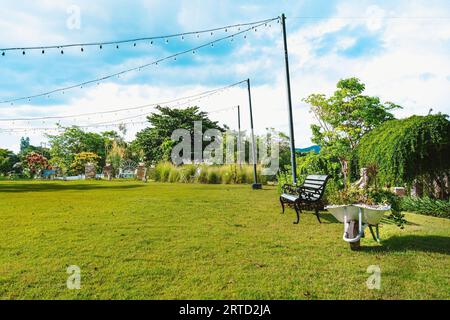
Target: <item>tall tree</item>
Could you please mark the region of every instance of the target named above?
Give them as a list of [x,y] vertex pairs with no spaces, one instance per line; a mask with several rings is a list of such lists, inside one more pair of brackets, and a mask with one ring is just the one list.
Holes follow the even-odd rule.
[[58,135],[48,135],[49,140],[51,147],[50,151],[51,155],[51,159],[50,163],[57,166],[62,169],[63,172],[70,172],[71,165],[75,159],[75,155],[84,152],[92,152],[98,155],[100,158],[99,165],[104,166],[106,156],[105,137],[100,134],[89,132],[83,132],[80,128],[73,126],[75,127],[66,128],[64,132]]
[[5,175],[12,171],[13,169],[14,164],[18,162],[19,158],[11,151],[6,149],[1,149],[0,147],[0,175]]
[[341,79],[337,85],[337,89],[332,96],[328,97],[323,94],[311,94],[305,101],[311,105],[311,111],[319,123],[311,126],[313,136],[312,141],[321,146],[323,151],[339,159],[344,177],[344,183],[347,183],[349,178],[349,164],[362,137],[373,129],[386,121],[395,118],[390,111],[400,107],[390,102],[381,103],[378,97],[367,96],[362,94],[365,90],[365,85],[357,78]]
[[197,106],[184,109],[174,109],[159,106],[155,108],[160,112],[150,114],[147,118],[151,126],[137,133],[135,143],[141,147],[144,151],[146,160],[153,163],[163,160],[169,160],[170,155],[170,151],[174,144],[171,139],[172,133],[177,129],[185,129],[189,131],[193,141],[194,129],[194,121],[202,121],[202,129],[203,133],[209,129],[217,129],[223,131],[224,129],[219,126],[218,123],[209,119],[206,112],[201,112]]

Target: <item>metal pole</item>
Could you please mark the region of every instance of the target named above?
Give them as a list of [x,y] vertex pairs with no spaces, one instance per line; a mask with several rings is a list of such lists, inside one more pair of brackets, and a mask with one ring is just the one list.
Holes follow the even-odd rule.
[[241,143],[241,122],[240,109],[240,105],[237,106],[238,114],[238,147],[237,145],[238,161],[239,165],[242,166]]
[[254,183],[252,186],[253,189],[261,189],[262,185],[258,183],[257,176],[257,163],[256,144],[254,132],[253,114],[252,109],[251,89],[250,84],[250,79],[247,79],[248,95],[249,100],[250,118],[251,131],[252,145],[253,168],[254,174]]
[[286,26],[286,21],[285,23],[286,18],[284,12],[281,17],[283,35],[284,49],[285,63],[286,79],[287,93],[288,107],[289,123],[290,139],[291,161],[293,183],[297,184],[296,160],[295,147],[295,142],[293,120],[292,105],[291,88],[290,81],[289,60],[287,43]]

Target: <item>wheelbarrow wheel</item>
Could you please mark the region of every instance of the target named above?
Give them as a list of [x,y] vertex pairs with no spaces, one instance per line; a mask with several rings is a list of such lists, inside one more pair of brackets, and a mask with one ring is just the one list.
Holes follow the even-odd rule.
[[[358,221],[352,221],[350,222],[349,231],[349,238],[353,239],[356,238],[359,233],[359,226]],[[349,243],[350,247],[350,248],[352,251],[356,251],[360,249],[360,240],[356,241],[358,242]]]

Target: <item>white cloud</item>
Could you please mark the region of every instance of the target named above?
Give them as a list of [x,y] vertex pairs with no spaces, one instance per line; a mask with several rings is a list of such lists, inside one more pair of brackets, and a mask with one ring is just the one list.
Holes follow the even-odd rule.
[[[430,108],[449,114],[450,62],[448,58],[450,51],[450,22],[446,20],[435,21],[427,19],[386,19],[396,17],[449,16],[439,5],[433,6],[426,3],[394,6],[376,6],[362,1],[355,4],[345,2],[337,7],[335,15],[339,17],[364,17],[364,19],[325,19],[292,31],[289,35],[292,89],[296,138],[297,146],[308,146],[310,142],[310,126],[314,121],[306,105],[300,101],[311,93],[332,93],[338,80],[345,77],[356,76],[366,83],[367,94],[380,96],[383,100],[398,103],[404,107],[397,115],[427,114]],[[105,84],[85,91],[84,95],[64,105],[45,108],[46,114],[70,114],[87,111],[101,111],[123,106],[139,105],[191,94],[215,88],[212,84],[202,86],[194,84],[213,76],[222,78],[234,74],[239,81],[251,75],[254,86],[252,90],[253,96],[255,124],[258,133],[268,126],[288,132],[286,94],[282,50],[278,29],[274,27],[264,44],[257,45],[251,41],[232,52],[230,58],[223,61],[199,56],[195,59],[203,59],[204,67],[182,66],[160,66],[160,73],[172,77],[189,75],[194,82],[183,87],[178,84],[165,86]],[[209,4],[206,11],[199,11],[196,3],[183,5],[177,14],[178,23],[187,31],[200,26],[228,24],[234,17],[219,5]],[[342,56],[339,52],[357,45],[358,35],[345,34],[338,36],[333,48],[324,54],[316,53],[326,35],[335,34],[345,30],[363,30],[379,39],[382,48],[377,53],[358,57]],[[248,128],[248,106],[245,88],[232,90],[199,105],[205,110],[214,110],[231,107],[240,104],[243,108],[242,123]],[[23,35],[19,34],[20,39],[56,41],[64,37],[55,32],[47,32],[52,25],[42,25],[31,17],[30,24],[23,29]],[[236,122],[236,111],[224,111],[210,116],[235,128]],[[2,137],[2,146],[17,150],[19,136]],[[0,20],[0,30],[9,28],[11,24],[28,18],[11,12],[15,19]],[[32,111],[43,110],[34,106],[26,105],[16,109],[17,114],[22,115]],[[90,118],[90,123],[116,119],[116,115]],[[147,2],[146,10],[154,10],[156,5],[161,5],[161,1]],[[139,58],[125,62],[127,66],[139,65]],[[14,40],[13,36],[0,31],[0,38]],[[258,7],[246,6],[246,12],[258,12]],[[32,135],[32,142],[38,144],[42,136]],[[139,129],[135,127],[130,129],[129,138]],[[0,113],[2,117],[13,117],[13,113]],[[259,85],[257,79],[266,79],[265,84]]]

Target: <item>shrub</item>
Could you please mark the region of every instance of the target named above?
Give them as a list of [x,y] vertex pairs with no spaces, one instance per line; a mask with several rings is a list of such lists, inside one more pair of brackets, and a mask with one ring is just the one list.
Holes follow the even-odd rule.
[[177,182],[186,183],[190,183],[194,181],[197,169],[197,167],[193,165],[186,165],[178,167],[179,175],[179,181]]
[[169,178],[170,172],[173,166],[171,163],[167,162],[161,162],[157,164],[155,168],[155,181],[164,182],[168,182]]
[[168,177],[167,182],[174,183],[179,182],[181,177],[180,172],[181,170],[179,168],[175,167],[171,167],[169,171],[169,173]]
[[208,173],[207,180],[209,184],[216,184],[221,183],[220,171],[219,171],[220,169],[216,167],[209,167],[208,169]]
[[236,181],[236,177],[235,173],[236,167],[232,165],[227,165],[219,167],[219,173],[221,178],[221,182],[224,184],[231,184],[235,182]]
[[432,199],[427,197],[423,198],[416,198],[408,197],[402,199],[401,204],[401,208],[403,211],[407,211],[430,216],[445,218],[450,218],[450,200],[444,201],[446,200],[442,200]]

